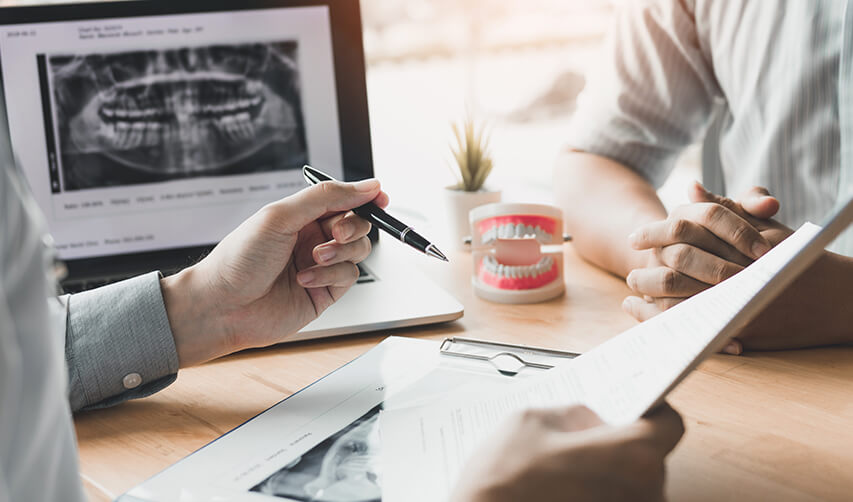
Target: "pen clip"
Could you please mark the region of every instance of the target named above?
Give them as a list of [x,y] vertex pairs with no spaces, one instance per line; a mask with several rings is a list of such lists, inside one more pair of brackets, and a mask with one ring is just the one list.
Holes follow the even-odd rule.
[[[325,174],[309,165],[305,164],[302,168],[302,172],[304,180],[310,185],[314,185],[318,184],[323,181],[330,180],[334,179],[330,176]],[[323,179],[324,176],[327,179]]]

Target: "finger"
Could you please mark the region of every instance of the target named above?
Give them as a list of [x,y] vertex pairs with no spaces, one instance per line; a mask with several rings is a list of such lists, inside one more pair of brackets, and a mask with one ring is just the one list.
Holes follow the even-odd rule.
[[326,239],[333,239],[333,227],[346,216],[349,212],[345,213],[338,213],[331,216],[320,219],[319,221],[323,234]]
[[751,194],[759,196],[771,196],[770,191],[765,187],[757,186],[753,186],[743,194],[739,197],[742,198]]
[[308,288],[331,287],[341,287],[346,288],[355,283],[358,277],[358,270],[354,263],[348,262],[343,262],[327,266],[316,266],[300,271],[297,275],[297,280],[301,286]]
[[655,267],[631,270],[625,281],[633,291],[640,294],[655,297],[665,297],[669,298],[676,297],[682,298],[691,296],[711,286],[668,267]]
[[662,312],[661,311],[654,302],[647,302],[641,298],[634,296],[629,296],[623,301],[622,306],[623,311],[624,311],[642,323],[647,320]]
[[738,198],[743,210],[751,216],[760,219],[770,219],[777,213],[780,207],[780,203],[775,197],[771,196],[769,192],[765,187],[752,187],[752,188]]
[[315,263],[325,266],[343,262],[359,263],[368,257],[371,251],[371,245],[370,241],[366,236],[362,236],[360,239],[346,244],[342,244],[336,241],[332,241],[316,246],[313,251],[313,256]]
[[744,255],[699,224],[687,219],[675,218],[653,222],[640,227],[629,236],[629,243],[633,248],[638,250],[658,248],[678,243],[685,243],[701,248],[726,260],[745,266],[749,265],[753,260]]
[[671,308],[687,299],[687,297],[682,297],[680,298],[652,298],[651,301],[655,303],[659,310],[665,311]]
[[322,218],[332,213],[348,211],[373,200],[381,194],[379,182],[375,178],[354,183],[345,183],[334,181],[326,181],[302,190],[293,195],[268,205],[265,209],[275,227],[286,233],[295,233],[311,222]]
[[722,195],[716,194],[708,190],[704,185],[695,180],[691,185],[688,191],[688,196],[691,202],[696,203],[713,203],[721,205],[732,211],[742,217],[747,216],[740,203]]
[[771,249],[770,243],[764,238],[754,226],[730,209],[718,203],[700,202],[681,207],[670,216],[674,219],[678,218],[690,220],[701,225],[722,240],[746,256],[756,259]]
[[763,187],[753,187],[735,200],[709,192],[701,183],[694,181],[689,190],[689,197],[692,202],[710,202],[720,204],[731,210],[755,226],[755,219],[769,219],[778,212],[780,205],[778,199],[772,197],[767,189]]
[[723,259],[696,247],[685,244],[667,246],[660,250],[659,258],[664,265],[706,284],[713,285],[717,284],[741,271],[743,267],[737,264]]
[[390,199],[388,195],[383,190],[372,202],[379,207],[384,209],[389,205]]
[[661,297],[656,298],[648,295],[644,295],[643,298],[647,303],[655,303],[659,309],[659,310],[664,311],[680,303],[689,297],[683,297],[679,298],[675,297],[671,298]]
[[546,422],[555,429],[562,432],[568,432],[592,428],[604,424],[601,418],[594,412],[586,406],[578,405],[573,406],[549,409],[544,411],[547,413]]
[[342,243],[354,241],[368,234],[371,227],[370,223],[351,212],[339,213],[321,220],[320,222],[324,235],[329,239],[334,239]]
[[635,425],[635,432],[645,439],[662,453],[665,454],[671,451],[678,443],[684,433],[684,425],[681,416],[673,409],[668,404],[664,402],[638,421]]
[[725,197],[717,195],[707,189],[703,184],[695,180],[688,186],[688,197],[690,201],[694,203],[703,202],[719,203],[724,204]]
[[352,213],[348,213],[342,218],[337,220],[331,228],[331,234],[334,239],[340,243],[344,244],[358,240],[365,236],[370,232],[371,224],[366,220]]
[[727,343],[721,351],[723,353],[731,355],[740,355],[743,351],[743,347],[742,342],[736,339],[732,339]]

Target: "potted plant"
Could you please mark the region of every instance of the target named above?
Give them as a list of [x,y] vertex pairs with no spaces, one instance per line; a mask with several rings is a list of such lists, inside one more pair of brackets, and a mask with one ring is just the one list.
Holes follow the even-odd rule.
[[470,115],[461,124],[453,123],[452,125],[455,141],[451,146],[452,161],[450,166],[459,182],[445,188],[446,207],[448,214],[448,231],[457,248],[463,249],[463,239],[470,235],[468,216],[471,209],[481,205],[500,201],[502,192],[486,189],[484,185],[493,167],[493,160],[489,151],[488,137],[485,132],[485,128],[477,125]]

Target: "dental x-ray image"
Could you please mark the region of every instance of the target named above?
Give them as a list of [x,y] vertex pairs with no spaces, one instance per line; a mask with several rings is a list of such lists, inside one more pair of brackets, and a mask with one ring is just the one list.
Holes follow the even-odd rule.
[[197,176],[214,176],[297,169],[308,161],[299,79],[298,45],[296,41],[271,42],[78,55],[54,54],[48,58],[65,191],[166,181]]
[[379,502],[381,498],[381,489],[379,484],[378,459],[379,440],[377,426],[381,403],[286,466],[282,468],[255,486],[249,491],[305,502]]

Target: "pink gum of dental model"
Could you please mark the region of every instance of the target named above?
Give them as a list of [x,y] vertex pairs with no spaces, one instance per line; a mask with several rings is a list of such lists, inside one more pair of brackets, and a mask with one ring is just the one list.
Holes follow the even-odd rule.
[[[564,291],[562,250],[553,248],[563,243],[563,231],[562,212],[557,208],[549,205],[513,203],[495,203],[474,208],[468,216],[472,234],[472,254],[474,261],[472,284],[477,295],[487,300],[502,303],[534,303],[544,301],[561,295]],[[554,246],[548,251],[544,251],[542,246]]]

